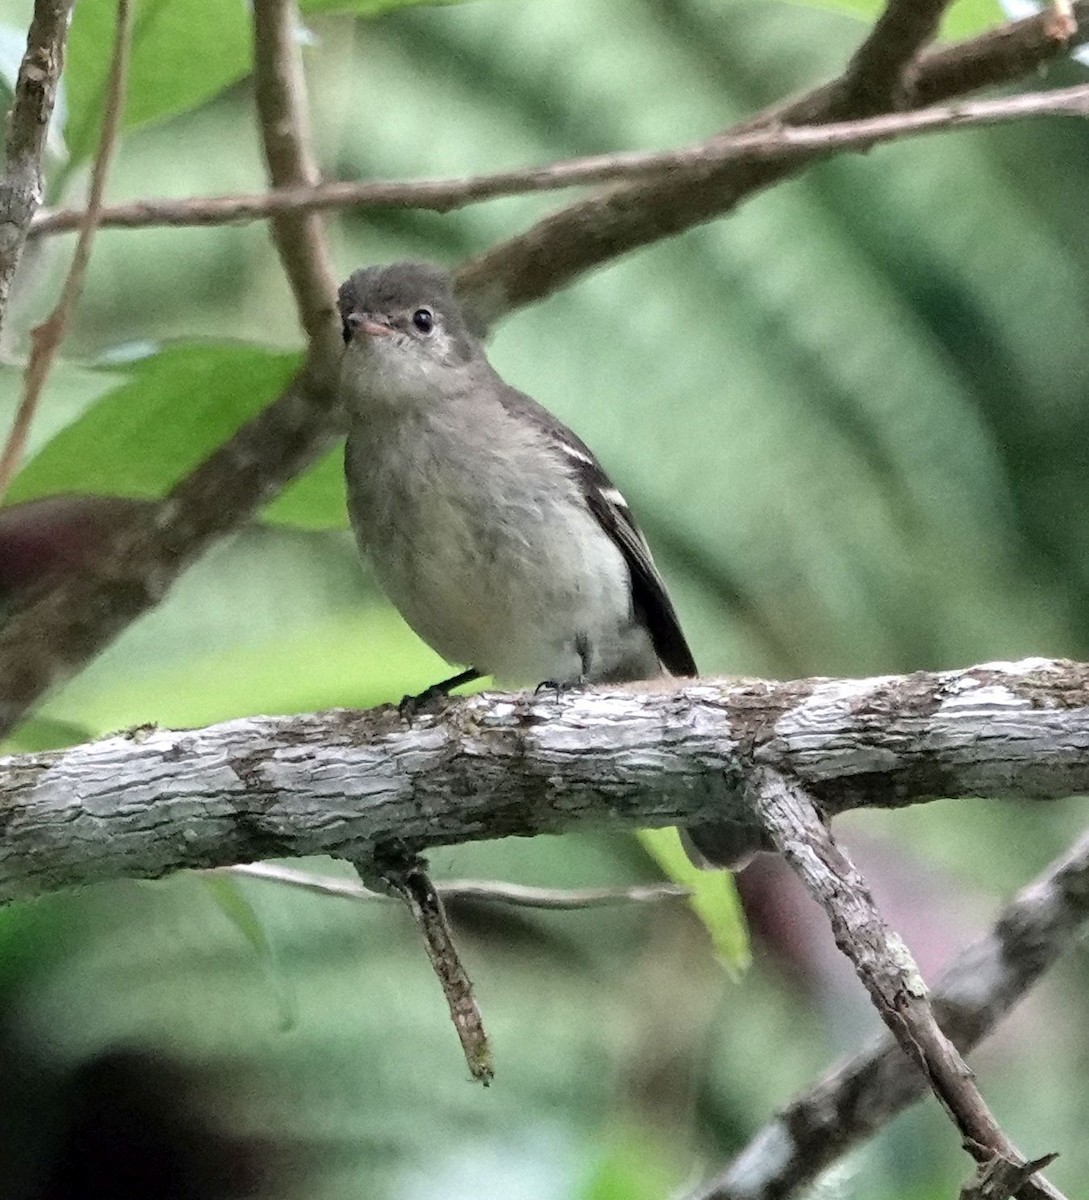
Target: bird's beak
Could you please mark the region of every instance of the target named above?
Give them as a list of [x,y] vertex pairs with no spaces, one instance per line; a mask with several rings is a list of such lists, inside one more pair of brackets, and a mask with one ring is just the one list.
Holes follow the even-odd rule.
[[365,317],[360,327],[367,335],[381,337],[390,336],[393,332],[392,326],[386,322],[377,319],[372,317]]
[[365,334],[371,337],[384,337],[392,335],[394,331],[391,325],[386,321],[367,313],[353,312],[346,318],[346,322],[353,335]]

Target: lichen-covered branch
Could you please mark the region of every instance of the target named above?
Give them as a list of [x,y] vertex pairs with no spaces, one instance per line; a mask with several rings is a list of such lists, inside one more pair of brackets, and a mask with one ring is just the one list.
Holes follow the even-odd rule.
[[124,876],[156,876],[180,869],[319,853],[360,861],[376,846],[395,842],[411,850],[465,841],[597,827],[627,828],[720,819],[758,826],[742,783],[754,764],[762,764],[798,778],[833,813],[861,806],[899,806],[939,796],[1001,796],[1040,800],[1089,792],[1089,665],[1032,660],[956,671],[864,680],[742,681],[673,681],[555,696],[485,694],[454,702],[443,713],[404,721],[394,708],[237,720],[195,731],[142,729],[62,751],[0,758],[0,902],[65,886]]

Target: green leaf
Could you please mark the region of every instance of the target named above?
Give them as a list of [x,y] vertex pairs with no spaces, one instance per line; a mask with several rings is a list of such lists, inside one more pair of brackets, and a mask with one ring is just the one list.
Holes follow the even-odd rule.
[[15,478],[7,498],[12,502],[68,491],[150,498],[158,497],[278,394],[298,367],[298,356],[240,344],[187,343],[170,346],[128,368],[126,380],[103,396],[43,447]]
[[709,933],[715,954],[732,974],[740,973],[750,966],[751,956],[746,924],[731,872],[702,870],[691,863],[674,828],[640,830],[637,835],[643,846],[671,880],[690,889],[693,893],[688,902]]
[[1006,18],[997,0],[959,0],[949,10],[941,26],[941,37],[950,40],[972,37],[1003,22]]
[[[249,6],[241,0],[138,0],[122,128],[129,129],[194,108],[249,71],[252,55]],[[102,116],[116,20],[116,5],[105,0],[88,0],[75,6],[69,37],[64,79],[68,104],[67,143],[73,163],[90,156],[95,149]]]
[[202,874],[201,879],[216,905],[253,948],[273,987],[279,1009],[281,1030],[291,1030],[297,1023],[297,1000],[286,973],[279,962],[275,947],[266,930],[265,925],[237,879],[225,874]]
[[[1003,22],[1005,18],[997,0],[958,0],[951,7],[942,23],[941,34],[944,39],[955,39],[970,37]],[[884,0],[795,0],[807,6],[845,12],[870,22],[876,19],[885,6]]]

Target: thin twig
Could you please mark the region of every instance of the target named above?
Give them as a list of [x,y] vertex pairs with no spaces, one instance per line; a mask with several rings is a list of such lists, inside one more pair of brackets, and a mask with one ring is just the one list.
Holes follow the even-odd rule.
[[[626,903],[656,902],[690,895],[690,890],[680,885],[662,883],[619,888],[554,889],[494,881],[450,880],[435,883],[435,889],[444,901],[472,899],[525,908],[566,911]],[[388,900],[388,896],[349,879],[320,875],[272,863],[247,863],[214,870],[279,883],[319,894],[360,901]]]
[[105,187],[115,150],[123,112],[132,34],[132,0],[117,0],[117,16],[102,128],[92,169],[88,204],[82,215],[76,247],[57,303],[48,318],[33,330],[30,356],[25,370],[23,393],[14,423],[0,456],[0,503],[18,467],[45,384],[66,332],[69,321],[81,294],[96,231],[99,225]]
[[[978,1163],[988,1166],[996,1159],[1022,1166],[1029,1161],[1012,1143],[990,1111],[960,1053],[941,1030],[928,997],[928,991],[906,946],[883,920],[861,875],[832,837],[809,794],[777,771],[757,766],[750,780],[751,798],[771,838],[811,894],[827,912],[838,947],[850,958],[880,1015],[909,1059],[922,1070],[931,1088],[959,1130],[965,1148]],[[1020,1200],[1060,1200],[1062,1194],[1036,1174],[1020,1182],[1016,1194]]]
[[374,858],[354,863],[365,884],[373,882],[401,900],[407,908],[423,938],[430,963],[439,981],[471,1075],[485,1086],[489,1085],[494,1075],[490,1048],[470,979],[462,964],[438,893],[418,856],[389,847],[382,847]]
[[[679,173],[691,180],[728,162],[784,162],[818,153],[865,150],[882,143],[955,128],[975,128],[1044,117],[1089,116],[1089,84],[1062,89],[811,126],[776,126],[736,135],[720,135],[698,144],[666,152],[633,152],[580,157],[543,166],[471,177],[414,181],[336,182],[257,193],[181,199],[151,199],[118,204],[103,211],[100,225],[121,228],[212,226],[253,221],[275,215],[337,209],[402,208],[445,212],[493,199],[608,182],[627,182]],[[31,237],[60,233],[76,227],[84,210],[60,209],[40,212],[31,225]]]
[[[254,93],[270,181],[274,187],[313,187],[321,180],[312,150],[308,105],[301,53],[298,10],[294,0],[258,0],[253,6],[254,58]],[[313,345],[330,353],[336,346],[338,333],[334,315],[336,282],[321,219],[312,213],[281,212],[272,219],[272,236],[295,297],[301,322]]]
[[12,284],[31,221],[42,200],[42,163],[66,46],[69,11],[73,0],[35,0],[34,15],[28,31],[27,45],[16,81],[12,108],[8,118],[5,171],[0,181],[0,330],[4,324]]

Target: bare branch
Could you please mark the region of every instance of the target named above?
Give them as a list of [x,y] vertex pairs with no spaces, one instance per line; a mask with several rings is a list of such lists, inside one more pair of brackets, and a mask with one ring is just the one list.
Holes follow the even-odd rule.
[[[730,212],[742,201],[806,167],[805,158],[791,162],[727,163],[697,181],[679,178],[619,186],[570,206],[539,221],[526,232],[497,245],[463,264],[457,276],[458,289],[482,328],[561,289],[591,269],[638,248],[685,231]],[[911,102],[921,107],[992,84],[1007,82],[1039,67],[1089,37],[1089,0],[1078,0],[1073,8],[1079,29],[1072,39],[1056,39],[1045,15],[1010,23],[974,39],[927,54],[920,58]],[[776,105],[734,127],[732,132],[740,133],[774,124],[808,125],[863,115],[846,107],[842,78],[785,104]]]
[[[605,154],[564,160],[544,166],[465,178],[360,183],[337,182],[258,193],[195,198],[132,201],[103,210],[101,224],[117,228],[212,226],[253,221],[277,214],[343,209],[406,208],[445,212],[492,199],[598,183],[651,179],[677,173],[692,181],[725,163],[785,162],[822,153],[870,149],[878,144],[948,129],[974,128],[1043,117],[1089,116],[1089,84],[1055,90],[812,126],[777,125],[739,134],[718,135],[704,142],[666,152]],[[85,210],[62,209],[39,212],[32,223],[30,237],[64,232],[78,226]]]
[[[258,0],[253,4],[255,97],[270,180],[275,187],[314,186],[321,178],[312,153],[307,100],[301,55],[298,12],[294,0]],[[315,214],[281,213],[272,218],[273,239],[296,299],[302,323],[315,348],[320,346],[324,357],[331,357],[338,337],[334,311],[336,283],[321,221]]]
[[364,883],[374,882],[403,902],[423,939],[430,963],[439,982],[468,1067],[473,1078],[487,1087],[494,1075],[490,1046],[469,977],[460,959],[441,899],[420,858],[397,844],[387,844],[357,860],[355,864]]
[[1029,1161],[1013,1144],[989,1109],[961,1055],[941,1030],[930,1002],[928,990],[906,945],[885,923],[862,876],[826,828],[811,795],[777,771],[759,766],[748,779],[754,803],[773,842],[829,917],[837,945],[851,961],[881,1017],[908,1058],[925,1074],[930,1086],[961,1134],[963,1145],[991,1179],[1001,1175],[1006,1164],[1015,1169],[1018,1200],[1062,1200],[1061,1194],[1038,1175],[1017,1171]]
[[32,331],[32,347],[24,378],[24,390],[12,429],[0,454],[0,503],[18,467],[43,389],[66,332],[67,326],[81,294],[96,230],[99,226],[106,182],[114,154],[123,111],[132,33],[132,5],[130,0],[118,0],[115,31],[102,126],[92,170],[87,208],[82,214],[75,251],[57,303],[47,320]]
[[1045,799],[1089,792],[1089,666],[1030,660],[960,671],[865,680],[808,680],[786,683],[665,680],[611,691],[589,689],[558,698],[521,693],[473,695],[408,723],[393,709],[237,720],[195,731],[140,730],[60,751],[0,759],[0,902],[95,880],[312,854],[359,860],[369,847],[395,841],[416,852],[441,844],[598,826],[625,828],[722,820],[760,828],[740,782],[754,761],[797,777],[834,813],[859,806],[896,807],[938,795]]
[[[655,902],[690,896],[690,890],[680,885],[662,883],[613,888],[555,889],[488,880],[448,880],[434,883],[436,890],[443,900],[478,900],[537,910],[567,911],[629,903]],[[277,864],[257,862],[212,869],[217,872],[264,880],[294,887],[317,894],[365,902],[389,900],[388,896],[347,878],[314,874]]]
[[842,92],[843,104],[848,112],[863,114],[905,107],[909,104],[914,85],[914,71],[917,56],[936,34],[942,17],[952,0],[889,0],[867,37],[855,53],[844,74]]
[[73,0],[35,0],[34,14],[28,33],[27,45],[16,82],[13,104],[8,120],[5,170],[0,182],[0,329],[5,319],[12,283],[22,252],[30,222],[42,200],[42,162],[67,40],[68,15]]
[[[874,1046],[854,1057],[795,1099],[756,1134],[725,1171],[690,1196],[688,1200],[785,1200],[809,1187],[823,1171],[890,1122],[894,1116],[925,1093],[926,1083],[920,1072],[904,1070],[904,1056],[892,1038],[886,1035]],[[938,982],[932,997],[940,1026],[963,1054],[979,1044],[1061,955],[1082,937],[1089,926],[1089,832],[1006,907],[990,931],[963,952]]]

